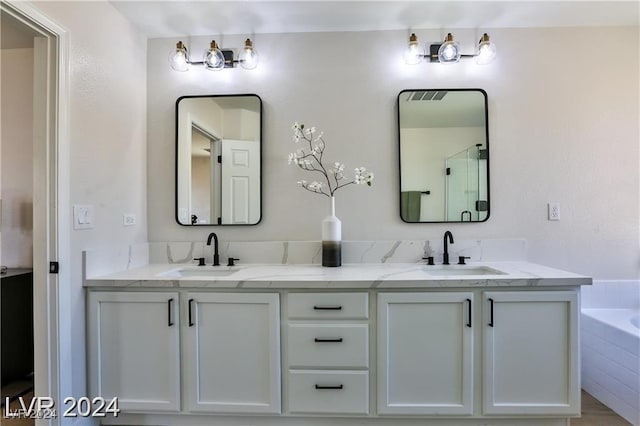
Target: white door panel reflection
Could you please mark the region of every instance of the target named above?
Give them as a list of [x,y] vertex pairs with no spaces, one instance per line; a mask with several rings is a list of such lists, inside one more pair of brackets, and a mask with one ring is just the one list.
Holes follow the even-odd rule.
[[226,95],[222,96],[182,96],[177,102],[176,183],[176,216],[180,225],[249,225],[258,223],[261,218],[261,181],[262,109],[260,97],[254,95]]

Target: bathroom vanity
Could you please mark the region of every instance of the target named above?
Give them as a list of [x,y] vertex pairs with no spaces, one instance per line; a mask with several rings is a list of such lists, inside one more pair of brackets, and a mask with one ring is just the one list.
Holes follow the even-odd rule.
[[86,280],[89,389],[90,397],[119,398],[120,416],[102,419],[104,424],[358,425],[362,424],[399,425],[567,425],[567,418],[580,415],[579,346],[579,285],[592,283],[590,278],[525,262],[487,262],[464,265],[426,265],[421,263],[353,264],[334,269],[313,265],[249,265],[230,267],[155,264]]

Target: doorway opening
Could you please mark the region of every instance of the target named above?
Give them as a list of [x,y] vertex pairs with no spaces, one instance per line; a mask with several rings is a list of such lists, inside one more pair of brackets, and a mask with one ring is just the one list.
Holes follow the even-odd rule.
[[[70,374],[60,374],[71,369],[69,334],[71,323],[68,298],[69,290],[69,221],[63,219],[69,217],[69,163],[68,112],[68,36],[65,30],[28,2],[0,2],[2,44],[12,39],[4,33],[8,29],[14,30],[14,35],[30,45],[19,48],[32,50],[19,52],[22,56],[21,73],[30,74],[30,90],[17,95],[11,95],[10,85],[16,84],[19,77],[15,76],[5,85],[5,75],[11,67],[16,66],[16,52],[9,52],[2,46],[2,135],[0,150],[2,156],[16,156],[20,152],[24,170],[8,172],[9,167],[1,157],[0,202],[3,220],[0,229],[0,264],[32,266],[32,284],[23,284],[20,289],[31,288],[32,292],[27,295],[26,310],[31,306],[32,314],[27,311],[26,319],[17,319],[14,314],[5,319],[1,310],[2,329],[20,327],[32,320],[31,330],[18,333],[27,336],[32,343],[20,349],[31,352],[22,366],[12,368],[7,380],[24,379],[27,369],[34,373],[25,377],[32,380],[33,393],[60,401],[60,395],[73,395]],[[23,103],[30,113],[22,115],[10,138],[5,138],[5,116]],[[0,364],[5,350],[18,351],[17,346],[6,348],[4,339],[0,339]],[[58,426],[62,421],[58,418],[37,423]],[[21,192],[19,197],[14,197],[17,186],[24,192],[31,188],[30,198]],[[50,273],[51,266],[61,265],[58,273]],[[12,280],[0,278],[0,287]],[[9,145],[8,139],[20,139],[20,143],[11,140]]]

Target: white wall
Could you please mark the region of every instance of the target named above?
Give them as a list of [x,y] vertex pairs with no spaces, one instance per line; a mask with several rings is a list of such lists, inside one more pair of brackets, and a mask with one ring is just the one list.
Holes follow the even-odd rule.
[[[71,342],[61,342],[62,345],[72,345],[74,371],[62,374],[72,374],[75,396],[86,396],[85,377],[85,324],[81,253],[86,249],[145,242],[147,238],[146,172],[146,39],[107,2],[40,2],[35,4],[44,14],[68,30],[70,45],[70,118],[71,182],[70,195],[72,204],[88,204],[94,206],[95,229],[71,231],[71,265],[62,264],[61,268],[71,268],[72,292],[69,296],[72,310]],[[124,212],[137,214],[137,225],[124,228],[122,216]]]
[[10,267],[31,267],[33,263],[32,227],[33,223],[33,105],[33,48],[22,48],[18,49],[1,49],[2,72],[1,77],[1,137],[1,185],[0,194],[2,201],[0,264]]
[[[214,229],[223,240],[319,240],[321,219],[329,210],[327,199],[301,190],[295,181],[310,177],[286,163],[287,154],[294,150],[290,128],[294,120],[324,129],[327,144],[326,159],[344,161],[349,169],[363,164],[376,173],[374,187],[350,187],[337,194],[337,214],[343,221],[344,240],[378,239],[437,238],[448,228],[459,238],[527,238],[531,260],[604,279],[638,278],[639,259],[638,222],[639,192],[638,27],[621,28],[491,29],[490,33],[500,52],[495,63],[480,68],[472,60],[449,66],[437,64],[404,65],[401,54],[407,40],[407,31],[255,35],[255,44],[262,58],[259,67],[252,71],[237,69],[214,73],[198,68],[185,73],[172,72],[167,63],[168,52],[178,39],[152,39],[148,46],[148,117],[149,147],[148,204],[155,206],[149,217],[149,241],[201,241]],[[396,97],[403,88],[483,88],[488,92],[491,178],[491,218],[478,224],[404,224],[399,217]],[[257,227],[185,228],[174,223],[174,103],[180,95],[257,93],[264,101],[263,220]],[[467,50],[480,36],[473,31],[452,29]],[[193,53],[203,50],[212,37],[183,38]],[[561,203],[562,221],[547,222],[548,201]],[[423,42],[443,39],[439,31],[415,31]],[[244,36],[224,36],[224,47],[240,47]],[[607,49],[609,58],[619,55],[624,60],[598,60],[594,55]]]

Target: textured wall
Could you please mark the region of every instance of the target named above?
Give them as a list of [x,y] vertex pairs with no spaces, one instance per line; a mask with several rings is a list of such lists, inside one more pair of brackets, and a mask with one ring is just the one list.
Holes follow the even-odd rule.
[[[345,162],[349,169],[364,164],[377,174],[373,188],[348,188],[337,194],[337,213],[343,222],[343,239],[357,240],[417,238],[436,238],[449,228],[458,238],[526,238],[529,242],[529,260],[601,278],[633,279],[638,277],[639,243],[638,27],[605,28],[501,29],[491,31],[492,39],[498,44],[499,56],[494,63],[480,68],[472,60],[449,66],[435,64],[405,65],[401,57],[408,35],[403,31],[255,35],[255,44],[261,55],[260,67],[252,71],[237,69],[214,73],[198,68],[182,74],[170,70],[166,57],[177,39],[151,39],[148,46],[148,192],[150,241],[201,241],[212,228],[184,228],[174,222],[174,102],[180,95],[257,93],[264,101],[264,153],[263,220],[258,226],[217,228],[222,240],[319,240],[321,219],[329,209],[327,199],[303,191],[294,183],[307,175],[286,164],[286,155],[294,149],[289,125],[295,120],[324,129],[328,146],[325,157]],[[489,222],[471,225],[405,224],[399,219],[396,97],[403,88],[485,88],[489,102],[492,213]],[[468,50],[479,36],[472,30],[457,30],[456,37]],[[561,203],[561,222],[546,221],[548,201]],[[211,38],[182,38],[197,56]],[[597,61],[593,55],[606,47],[625,61]],[[439,31],[416,31],[422,42],[442,39]],[[240,47],[244,36],[225,36],[223,46]]]
[[[86,395],[85,380],[85,302],[82,284],[82,250],[100,247],[118,246],[147,241],[146,209],[146,39],[107,2],[42,2],[34,4],[48,17],[67,29],[69,36],[70,87],[69,91],[71,204],[86,204],[94,206],[94,230],[71,230],[71,293],[60,297],[68,297],[71,310],[71,341],[60,343],[72,345],[74,371],[62,373],[72,375],[74,393],[79,396]],[[123,227],[124,212],[137,214],[137,226]]]

